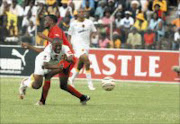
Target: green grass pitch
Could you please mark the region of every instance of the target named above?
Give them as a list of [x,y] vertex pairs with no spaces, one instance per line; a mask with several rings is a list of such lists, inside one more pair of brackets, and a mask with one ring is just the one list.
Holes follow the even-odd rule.
[[86,106],[82,106],[79,102],[79,99],[72,96],[68,93],[60,90],[58,80],[54,79],[52,83],[48,98],[45,106],[35,106],[34,104],[39,100],[41,93],[41,89],[37,90],[28,89],[26,96],[24,100],[20,100],[18,97],[18,89],[21,78],[0,78],[0,91],[1,97],[0,102],[1,102],[0,113],[0,123],[3,124],[179,124],[180,122],[180,85],[176,84],[158,84],[142,83],[116,82],[116,88],[112,91],[104,91],[101,87],[101,81],[94,81],[96,89],[95,91],[89,91],[87,87],[87,82],[82,80],[76,81],[76,88],[83,93],[91,96],[91,99]]

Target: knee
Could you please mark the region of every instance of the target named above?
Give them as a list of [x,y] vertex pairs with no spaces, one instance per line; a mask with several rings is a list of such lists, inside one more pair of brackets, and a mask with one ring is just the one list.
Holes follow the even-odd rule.
[[67,90],[67,85],[61,84],[60,87],[62,90]]
[[85,65],[86,67],[90,67],[90,61],[87,60],[85,63]]
[[45,75],[45,79],[48,80],[49,80],[53,77],[50,75]]
[[42,84],[42,81],[38,82],[34,82],[32,86],[34,89],[38,89],[41,88]]

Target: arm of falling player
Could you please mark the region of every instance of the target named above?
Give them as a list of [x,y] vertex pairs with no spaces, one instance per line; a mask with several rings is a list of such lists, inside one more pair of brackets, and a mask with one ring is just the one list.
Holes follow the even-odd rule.
[[53,39],[49,37],[48,37],[42,33],[40,32],[37,33],[40,38],[41,36],[41,38],[46,40],[52,43]]
[[22,48],[29,49],[39,53],[43,51],[45,49],[43,48],[38,48],[33,46],[28,43],[22,42],[21,45]]
[[43,68],[48,69],[59,69],[59,71],[62,71],[63,69],[63,64],[59,65],[55,64],[49,64],[48,62],[44,62]]

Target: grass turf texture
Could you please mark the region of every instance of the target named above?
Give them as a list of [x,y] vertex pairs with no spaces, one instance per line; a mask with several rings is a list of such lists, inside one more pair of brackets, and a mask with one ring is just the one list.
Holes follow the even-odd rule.
[[79,102],[79,99],[76,98],[65,92],[60,90],[58,80],[53,80],[47,101],[45,106],[37,106],[33,105],[39,100],[41,94],[41,90],[36,90],[28,89],[26,96],[24,100],[20,100],[18,97],[18,89],[21,78],[2,78],[1,76],[0,83],[1,88],[0,92],[1,96],[0,121],[1,124],[25,124],[29,123],[38,124],[180,124],[180,109],[179,84],[168,85],[170,84],[156,84],[134,83],[123,83],[117,82],[114,91],[104,91],[101,87],[101,81],[94,81],[96,89],[95,91],[89,91],[87,87],[87,81],[76,81],[76,88],[83,93],[90,95],[91,99],[86,106],[82,106]]

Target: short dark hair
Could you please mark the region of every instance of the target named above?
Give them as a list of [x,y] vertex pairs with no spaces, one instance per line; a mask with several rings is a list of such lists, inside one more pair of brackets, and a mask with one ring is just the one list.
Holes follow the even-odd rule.
[[58,42],[62,44],[63,42],[63,40],[57,37],[54,38],[52,43],[57,43]]
[[54,23],[57,23],[58,20],[56,16],[54,15],[45,15],[49,17],[53,20]]

